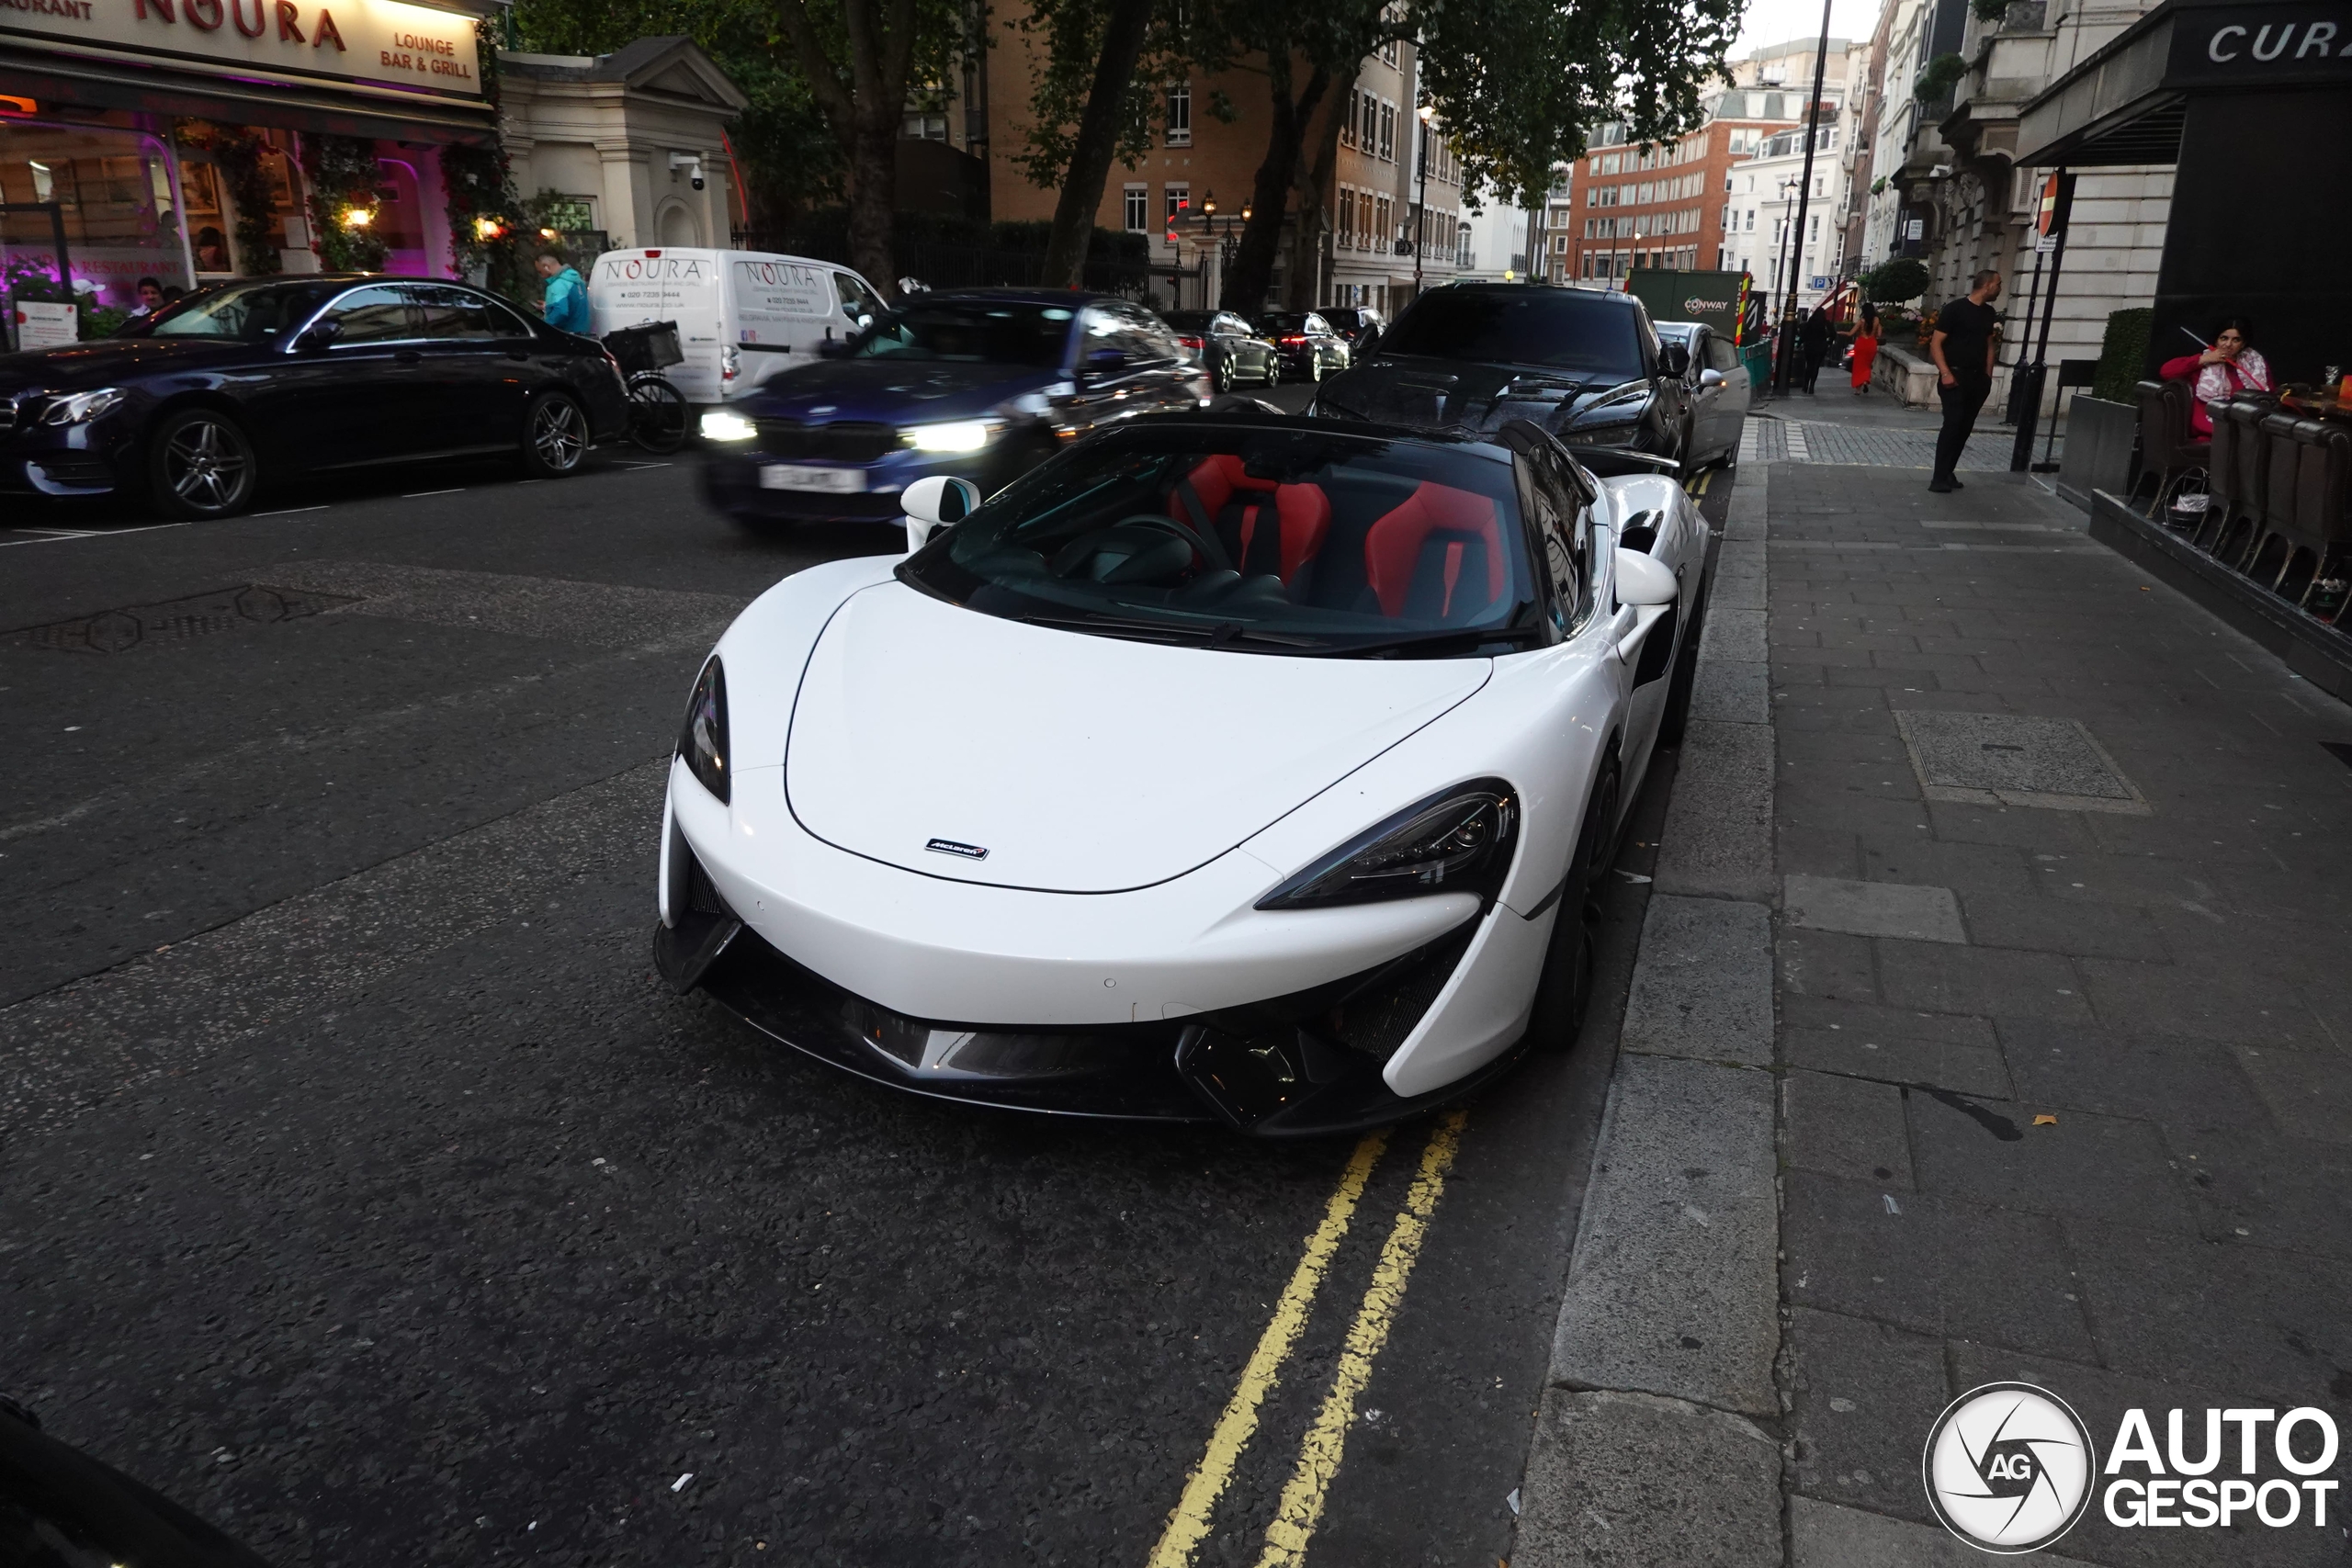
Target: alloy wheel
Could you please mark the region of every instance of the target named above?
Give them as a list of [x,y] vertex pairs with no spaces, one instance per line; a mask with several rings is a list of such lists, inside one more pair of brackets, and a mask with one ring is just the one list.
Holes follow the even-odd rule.
[[182,424],[166,441],[164,455],[165,479],[175,499],[190,512],[213,513],[230,509],[243,498],[252,464],[243,442],[216,419],[199,418]]
[[533,447],[541,464],[551,472],[566,472],[580,464],[587,445],[584,422],[578,407],[567,399],[551,398],[539,403],[533,413],[531,439]]

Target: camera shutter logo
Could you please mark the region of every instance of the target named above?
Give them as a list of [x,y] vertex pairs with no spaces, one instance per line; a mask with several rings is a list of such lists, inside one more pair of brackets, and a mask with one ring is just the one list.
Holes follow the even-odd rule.
[[1964,1542],[1993,1554],[2024,1554],[2050,1545],[2074,1527],[2089,1506],[2096,1479],[2096,1453],[2086,1427],[2064,1401],[2041,1388],[2019,1382],[1999,1382],[1973,1389],[1947,1407],[1929,1432],[1923,1457],[1923,1475],[1928,1498],[1939,1521]]

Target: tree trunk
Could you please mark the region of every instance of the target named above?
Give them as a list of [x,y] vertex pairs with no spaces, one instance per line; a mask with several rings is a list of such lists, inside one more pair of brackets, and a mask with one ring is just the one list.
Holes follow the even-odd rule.
[[849,153],[849,236],[852,265],[888,299],[897,294],[893,240],[895,224],[895,147],[902,121],[916,32],[916,0],[843,0],[841,15],[848,47],[847,62],[836,62],[800,0],[777,0],[777,19],[822,114]]
[[852,266],[888,299],[898,297],[895,243],[896,148],[902,113],[892,112],[884,126],[872,123],[881,116],[861,112],[854,125],[851,148],[848,214],[848,242]]
[[1267,152],[1257,172],[1252,191],[1252,210],[1225,283],[1226,307],[1246,315],[1255,314],[1264,307],[1307,122],[1329,85],[1329,71],[1317,65],[1297,100],[1291,97],[1291,61],[1277,52],[1269,56],[1271,85],[1271,129]]
[[1293,263],[1286,279],[1284,307],[1291,310],[1312,310],[1326,301],[1319,299],[1325,241],[1330,231],[1330,202],[1343,109],[1355,81],[1353,74],[1333,99],[1334,112],[1326,116],[1317,136],[1315,157],[1299,181],[1300,212],[1295,233]]
[[1094,221],[1116,148],[1123,108],[1149,27],[1155,0],[1113,0],[1102,51],[1057,205],[1041,280],[1045,287],[1080,288]]

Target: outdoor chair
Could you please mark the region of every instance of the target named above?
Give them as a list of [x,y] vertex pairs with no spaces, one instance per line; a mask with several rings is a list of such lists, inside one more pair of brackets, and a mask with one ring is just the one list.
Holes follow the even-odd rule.
[[2268,438],[2261,423],[2277,410],[2276,397],[2246,393],[2222,406],[2222,418],[2216,421],[2218,442],[2220,425],[2226,421],[2231,429],[2230,489],[2222,518],[2199,533],[2199,541],[2218,559],[2232,563],[2245,557],[2261,524],[2268,475],[2267,450]]
[[[2352,429],[2335,421],[2317,419],[2297,422],[2293,539],[2300,548],[2278,583],[2278,592],[2307,609],[2312,608],[2318,585],[2352,567]],[[2343,604],[2342,598],[2317,613],[2331,622],[2340,619]]]
[[2161,517],[2186,479],[2206,473],[2210,456],[2210,443],[2191,440],[2189,389],[2183,382],[2152,380],[2138,382],[2140,468],[2131,498],[2136,501],[2140,483],[2154,478],[2158,485],[2149,516]]
[[2238,563],[2240,570],[2262,584],[2275,589],[2283,578],[2296,550],[2296,494],[2300,454],[2296,428],[2302,423],[2290,413],[2273,413],[2262,419],[2258,427],[2264,435],[2262,460],[2265,470],[2264,493],[2249,546]]

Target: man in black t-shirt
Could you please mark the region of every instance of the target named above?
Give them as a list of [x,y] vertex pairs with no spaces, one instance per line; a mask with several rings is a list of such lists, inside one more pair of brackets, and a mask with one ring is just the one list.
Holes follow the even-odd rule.
[[1968,295],[1945,306],[1938,314],[1929,347],[1939,372],[1943,417],[1929,490],[1941,494],[1962,488],[1954,471],[1976,417],[1991,389],[1993,363],[2001,318],[1992,306],[2001,294],[2002,279],[1997,271],[1988,270],[1975,274]]

